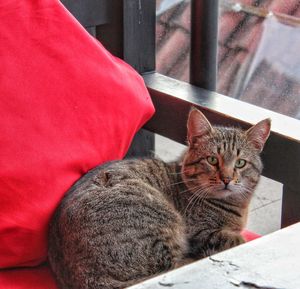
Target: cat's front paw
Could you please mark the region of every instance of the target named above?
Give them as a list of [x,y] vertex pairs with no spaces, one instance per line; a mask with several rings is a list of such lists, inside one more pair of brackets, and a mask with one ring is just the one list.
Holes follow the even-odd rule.
[[245,243],[245,241],[243,237],[239,234],[235,232],[229,231],[221,231],[216,237],[214,240],[214,244],[210,244],[210,250],[206,250],[206,254],[211,255],[235,247],[244,243]]

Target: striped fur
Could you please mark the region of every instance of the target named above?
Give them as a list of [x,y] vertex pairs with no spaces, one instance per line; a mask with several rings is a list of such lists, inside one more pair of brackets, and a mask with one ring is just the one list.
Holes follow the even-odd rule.
[[[197,110],[191,110],[188,122],[188,136],[189,146],[181,161],[168,164],[156,159],[127,160],[112,162],[96,168],[83,177],[71,188],[62,201],[53,218],[49,232],[49,261],[60,289],[96,289],[123,288],[162,272],[172,269],[192,260],[198,259],[237,245],[244,242],[240,234],[246,221],[249,202],[259,178],[262,168],[259,154],[268,136],[270,128],[269,120],[262,121],[247,131],[232,128],[212,127],[204,116]],[[241,168],[235,167],[244,163],[240,159],[245,160],[246,164]]]

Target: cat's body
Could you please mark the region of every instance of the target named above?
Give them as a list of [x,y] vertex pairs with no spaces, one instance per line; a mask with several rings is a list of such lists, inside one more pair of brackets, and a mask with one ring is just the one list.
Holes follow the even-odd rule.
[[[240,232],[244,227],[246,221],[249,202],[260,175],[262,167],[259,157],[259,153],[269,133],[269,122],[265,121],[259,128],[245,132],[236,129],[220,128],[212,128],[200,112],[195,110],[190,113],[188,128],[188,136],[190,145],[181,162],[167,164],[160,160],[152,159],[117,161],[98,167],[87,174],[74,185],[63,200],[53,219],[49,235],[49,261],[61,289],[80,289],[123,288],[146,278],[179,266],[190,260],[195,260],[237,245],[243,242]],[[249,141],[259,130],[264,132],[258,143]],[[246,165],[241,160],[247,160]]]

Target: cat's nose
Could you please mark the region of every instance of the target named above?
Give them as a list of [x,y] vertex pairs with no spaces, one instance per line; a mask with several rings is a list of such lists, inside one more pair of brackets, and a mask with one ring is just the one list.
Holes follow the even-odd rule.
[[222,177],[222,182],[224,183],[225,187],[226,189],[228,185],[232,179],[233,178],[227,177]]

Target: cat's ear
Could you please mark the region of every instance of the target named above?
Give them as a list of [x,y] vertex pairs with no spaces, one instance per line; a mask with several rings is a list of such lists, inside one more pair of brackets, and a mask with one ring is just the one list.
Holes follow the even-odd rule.
[[248,141],[250,141],[259,152],[261,152],[264,146],[264,145],[268,138],[270,133],[271,121],[271,119],[269,118],[259,122],[246,131]]
[[204,135],[213,131],[213,129],[210,123],[207,119],[200,111],[195,108],[192,108],[190,112],[188,117],[187,128],[187,134],[188,140],[190,145],[193,144],[195,137],[200,137]]

